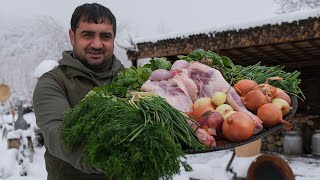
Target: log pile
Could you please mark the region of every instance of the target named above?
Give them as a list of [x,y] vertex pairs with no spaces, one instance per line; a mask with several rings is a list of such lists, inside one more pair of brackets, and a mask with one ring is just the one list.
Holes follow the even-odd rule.
[[270,152],[283,153],[283,145],[284,133],[282,132],[277,132],[279,133],[275,133],[268,136],[262,140],[262,146],[261,148],[263,152]]
[[142,42],[137,44],[139,52],[131,51],[127,51],[128,58],[132,60],[136,59],[157,57],[172,56],[187,54],[194,50],[199,48],[207,50],[218,51],[249,47],[254,46],[259,46],[289,42],[301,41],[303,40],[320,38],[320,27],[319,18],[309,18],[303,20],[291,22],[291,23],[284,22],[280,24],[274,25],[267,24],[262,26],[252,27],[246,29],[222,31],[223,32],[214,32],[191,35],[187,37],[175,38],[160,40],[154,43],[150,42]]

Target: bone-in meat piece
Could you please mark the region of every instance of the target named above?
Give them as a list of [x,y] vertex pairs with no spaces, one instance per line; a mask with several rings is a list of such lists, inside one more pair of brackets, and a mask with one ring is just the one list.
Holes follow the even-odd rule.
[[[196,86],[193,81],[189,78],[188,78],[186,74],[182,73],[177,73],[168,79],[159,81],[153,81],[149,80],[144,83],[141,88],[141,90],[147,92],[151,92],[165,98],[168,103],[175,108],[183,112],[187,112],[192,111],[193,99],[196,99],[197,90],[196,92]],[[189,94],[192,93],[194,94]]]
[[233,87],[230,87],[230,84],[224,79],[221,73],[217,70],[201,63],[193,61],[193,62],[189,63],[188,70],[188,76],[196,83],[198,91],[198,96],[201,97],[211,97],[211,95],[218,91],[223,92],[227,92],[229,88],[230,88],[229,92],[227,94],[227,103],[233,107],[236,111],[241,111],[246,113],[252,117],[255,120],[256,126],[255,134],[259,132],[263,129],[262,122],[259,117],[247,110],[242,101],[240,97],[236,92]]

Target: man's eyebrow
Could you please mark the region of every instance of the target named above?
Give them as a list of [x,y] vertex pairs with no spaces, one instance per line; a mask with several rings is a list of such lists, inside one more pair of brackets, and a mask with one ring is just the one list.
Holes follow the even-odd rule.
[[[90,34],[95,33],[95,32],[87,30],[83,30],[85,31],[80,32],[80,34]],[[99,34],[106,35],[112,36],[113,34],[110,32],[102,32]]]
[[106,35],[112,36],[113,34],[110,32],[102,32],[99,34]]
[[81,34],[93,33],[95,32],[91,31],[85,30],[81,32],[79,33]]

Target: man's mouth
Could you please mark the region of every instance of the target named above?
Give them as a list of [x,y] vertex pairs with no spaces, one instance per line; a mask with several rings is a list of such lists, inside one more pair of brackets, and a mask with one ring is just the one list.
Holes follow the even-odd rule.
[[100,57],[104,54],[100,51],[87,51],[87,54],[92,58],[102,58]]
[[91,51],[87,51],[88,54],[99,55],[103,53],[101,52]]

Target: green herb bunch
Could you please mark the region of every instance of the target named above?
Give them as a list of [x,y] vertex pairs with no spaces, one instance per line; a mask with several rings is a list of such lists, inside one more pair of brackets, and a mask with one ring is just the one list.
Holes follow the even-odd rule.
[[79,105],[65,113],[63,126],[61,129],[61,137],[63,142],[70,151],[75,147],[82,147],[84,163],[100,167],[108,177],[115,177],[118,179],[146,180],[161,179],[172,179],[173,175],[180,173],[180,166],[183,165],[186,171],[190,171],[191,167],[186,162],[182,146],[190,147],[196,149],[203,149],[204,147],[197,141],[195,133],[186,122],[186,118],[183,114],[166,103],[164,99],[150,94],[146,96],[141,96],[137,99],[119,98],[102,89],[96,89],[88,94],[85,99],[81,101]]
[[130,96],[130,92],[133,91],[139,91],[141,86],[149,79],[149,77],[154,70],[161,69],[170,70],[172,65],[166,58],[162,57],[163,58],[154,58],[150,60],[150,63],[146,64],[143,66],[138,66],[137,68],[133,66],[130,67],[121,72],[119,72],[114,80],[111,85],[107,86],[104,87],[104,91],[107,91],[113,94],[118,97],[126,97]]

